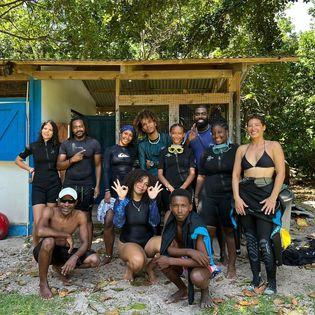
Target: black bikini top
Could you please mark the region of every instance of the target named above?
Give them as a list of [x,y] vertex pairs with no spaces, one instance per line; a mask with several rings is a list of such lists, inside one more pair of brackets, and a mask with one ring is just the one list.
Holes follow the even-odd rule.
[[273,161],[266,151],[265,145],[265,141],[264,143],[264,151],[262,155],[257,162],[256,165],[251,165],[253,164],[249,163],[246,157],[247,149],[248,151],[249,146],[248,146],[244,155],[241,162],[242,169],[245,170],[255,167],[267,168],[271,167],[275,167],[275,165]]

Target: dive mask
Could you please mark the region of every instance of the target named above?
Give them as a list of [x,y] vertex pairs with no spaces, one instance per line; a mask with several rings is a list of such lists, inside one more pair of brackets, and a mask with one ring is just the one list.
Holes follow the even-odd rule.
[[168,152],[172,154],[180,154],[184,152],[184,149],[182,145],[178,145],[172,144],[172,145],[168,147]]

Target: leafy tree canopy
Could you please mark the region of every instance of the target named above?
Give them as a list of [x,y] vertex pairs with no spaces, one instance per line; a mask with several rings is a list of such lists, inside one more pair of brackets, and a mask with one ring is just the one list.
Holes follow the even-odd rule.
[[278,21],[287,5],[297,0],[175,0],[169,1],[157,0],[2,0],[0,7],[0,58],[46,58],[63,59],[70,58],[89,59],[128,59],[132,58],[143,59],[162,58],[205,57],[216,55],[269,55],[281,52],[282,40]]

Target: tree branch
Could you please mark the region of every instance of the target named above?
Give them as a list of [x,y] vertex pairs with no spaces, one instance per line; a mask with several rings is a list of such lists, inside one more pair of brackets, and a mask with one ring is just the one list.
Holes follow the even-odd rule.
[[0,33],[2,33],[13,37],[18,38],[22,40],[30,41],[35,40],[42,40],[47,38],[49,36],[47,35],[36,37],[26,37],[12,33],[8,32],[9,31],[1,30],[0,28]]

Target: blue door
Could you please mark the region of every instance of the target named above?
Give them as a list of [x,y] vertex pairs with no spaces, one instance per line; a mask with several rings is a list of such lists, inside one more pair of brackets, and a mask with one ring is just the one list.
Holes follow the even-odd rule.
[[0,98],[0,161],[14,161],[18,153],[24,149],[26,142],[26,106],[25,99],[12,99]]

